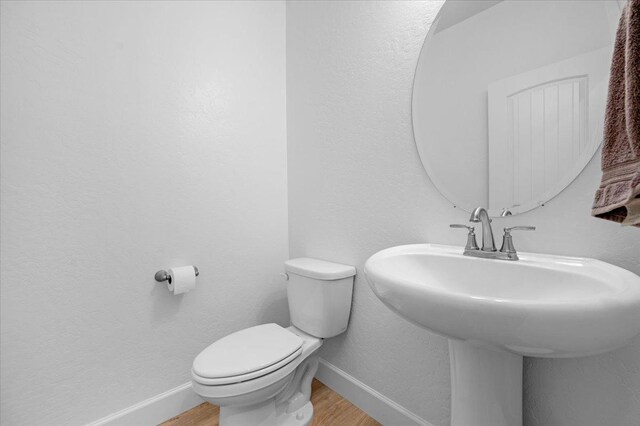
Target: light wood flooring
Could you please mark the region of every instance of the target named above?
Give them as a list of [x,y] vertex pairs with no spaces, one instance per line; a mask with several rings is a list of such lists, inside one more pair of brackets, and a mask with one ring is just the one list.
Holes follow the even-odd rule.
[[[374,420],[365,413],[317,380],[315,378],[312,385],[312,394],[311,398],[314,408],[314,417],[310,426],[382,426],[378,422]],[[160,426],[218,426],[219,408],[209,403],[203,403],[161,424]]]

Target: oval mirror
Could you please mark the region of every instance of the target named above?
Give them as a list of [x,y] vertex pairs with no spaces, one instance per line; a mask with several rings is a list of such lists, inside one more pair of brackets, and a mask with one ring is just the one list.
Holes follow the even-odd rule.
[[621,5],[616,1],[533,1],[515,0],[493,1],[462,1],[448,0],[442,7],[425,40],[418,63],[414,83],[412,113],[415,138],[420,157],[427,173],[443,196],[457,207],[470,211],[479,206],[485,207],[493,217],[508,210],[515,215],[540,206],[558,194],[574,180],[594,155],[602,139],[610,62]]

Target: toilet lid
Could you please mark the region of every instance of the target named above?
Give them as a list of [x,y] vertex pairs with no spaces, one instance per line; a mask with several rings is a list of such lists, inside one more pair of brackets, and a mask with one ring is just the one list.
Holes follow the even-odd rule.
[[289,362],[300,354],[303,341],[300,337],[276,324],[270,323],[248,328],[234,333],[220,339],[203,350],[195,359],[193,363],[193,373],[202,378],[210,379],[227,378],[244,375],[260,371],[266,374],[272,370],[267,367],[283,364],[281,361],[288,359]]

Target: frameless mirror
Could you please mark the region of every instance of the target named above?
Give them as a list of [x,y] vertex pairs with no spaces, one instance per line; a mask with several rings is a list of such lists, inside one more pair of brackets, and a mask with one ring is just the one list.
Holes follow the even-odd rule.
[[456,206],[469,211],[478,206],[487,207],[491,216],[497,216],[507,209],[514,214],[524,212],[540,206],[558,194],[574,180],[593,156],[601,143],[611,54],[621,8],[618,2],[609,0],[565,1],[512,0],[496,1],[464,1],[448,0],[442,7],[424,42],[415,75],[412,110],[415,139],[422,162],[429,176],[443,196]]

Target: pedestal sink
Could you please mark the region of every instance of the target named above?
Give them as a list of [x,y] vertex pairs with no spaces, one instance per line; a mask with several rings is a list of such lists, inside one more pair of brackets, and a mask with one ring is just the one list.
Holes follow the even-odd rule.
[[640,277],[624,269],[593,259],[526,253],[519,253],[520,261],[504,261],[463,256],[461,247],[428,244],[418,244],[390,248],[376,253],[365,263],[365,274],[371,287],[379,299],[394,312],[411,322],[449,338],[452,384],[451,426],[516,426],[522,424],[522,356],[561,358],[586,356],[606,352],[623,346],[640,333]]

